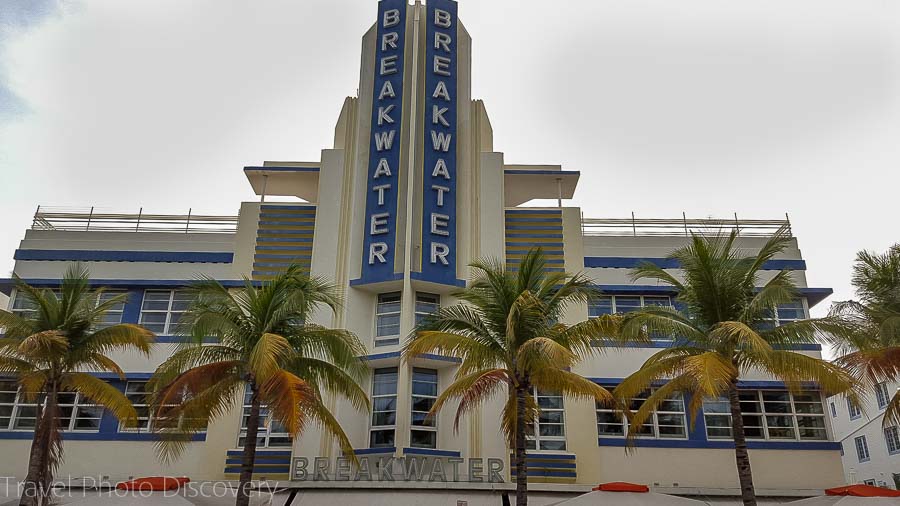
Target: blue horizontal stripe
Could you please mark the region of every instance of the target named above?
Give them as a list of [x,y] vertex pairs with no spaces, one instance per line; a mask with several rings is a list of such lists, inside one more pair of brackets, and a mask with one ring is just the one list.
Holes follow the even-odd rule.
[[263,205],[259,208],[262,210],[310,210],[314,211],[318,208],[316,206],[312,206],[282,205]]
[[257,245],[255,249],[258,251],[312,251],[312,246],[299,245],[295,246],[283,246],[261,245]]
[[527,460],[533,459],[550,460],[575,460],[577,456],[570,454],[553,454],[531,453],[529,452],[525,454]]
[[526,238],[555,238],[562,239],[564,235],[560,234],[535,234],[507,233],[506,235],[507,237]]
[[[592,346],[599,347],[622,348],[664,349],[674,346],[674,340],[667,340],[661,339],[648,342],[631,342],[627,343],[611,342],[604,342],[601,340],[596,340],[592,342]],[[821,351],[822,347],[820,344],[812,343],[798,343],[790,346],[773,346],[773,348],[778,349],[794,351]]]
[[506,174],[521,175],[580,175],[580,171],[558,170],[539,170],[517,169],[505,169],[504,172]]
[[[544,271],[547,272],[563,272],[566,270],[562,268],[545,268]],[[519,270],[518,267],[512,266],[510,266],[506,269],[511,272],[516,272]]]
[[354,449],[354,454],[358,455],[379,454],[387,454],[394,453],[397,449],[394,447],[388,447],[384,448],[374,448]]
[[309,243],[313,241],[313,237],[291,237],[287,238],[269,237],[257,237],[257,242],[264,242],[287,243],[289,244],[294,243]]
[[95,261],[118,262],[154,262],[177,263],[232,263],[234,254],[230,252],[180,252],[158,251],[123,251],[89,250],[40,250],[20,249],[15,252],[13,259],[23,261]]
[[[265,230],[270,231],[276,229],[264,228],[267,227],[290,226],[300,226],[307,227],[314,226],[315,220],[315,216],[309,216],[302,219],[287,221],[280,220],[278,221],[260,221],[259,224],[261,228],[258,230]],[[300,231],[301,232],[312,232],[312,229],[293,229],[292,232]]]
[[308,267],[309,263],[308,258],[310,257],[306,257],[307,261],[305,262],[294,262],[272,263],[254,263],[253,266],[255,268],[270,268],[283,269],[288,267],[294,264]]
[[321,168],[315,167],[302,167],[280,166],[274,166],[270,167],[262,166],[247,166],[243,168],[245,172],[267,171],[276,172],[319,172]]
[[[291,450],[277,450],[257,449],[257,457],[264,456],[285,456],[289,457],[293,454]],[[228,450],[227,453],[228,456],[242,456],[244,451],[240,450]]]
[[[426,354],[428,353],[417,355],[416,358],[421,358],[431,360],[441,361],[455,363],[461,363],[461,358],[445,356],[434,354]],[[359,357],[361,359],[367,361],[396,358],[400,358],[401,354],[400,352],[387,352],[385,353],[373,354]]]
[[365,285],[372,284],[382,283],[390,281],[398,281],[403,279],[404,277],[402,273],[395,273],[388,279],[379,279],[375,280],[364,278],[354,279],[350,281],[350,286],[361,286]]
[[[254,468],[270,466],[279,466],[290,465],[290,457],[277,457],[269,459],[262,455],[258,454],[255,456]],[[226,466],[231,465],[243,465],[243,457],[237,457],[235,458],[227,458],[225,461]]]
[[566,471],[552,471],[548,470],[534,469],[534,470],[529,468],[527,472],[527,476],[544,477],[560,477],[573,478],[577,477],[576,472]]
[[505,242],[507,249],[512,248],[520,248],[531,249],[532,247],[539,246],[543,248],[556,247],[562,248],[565,245],[562,243],[551,243],[547,242],[535,243],[525,241],[521,242]]
[[[529,469],[551,468],[560,469],[576,469],[576,462],[564,462],[560,461],[548,462],[538,462],[534,460],[530,457],[525,460]],[[512,467],[514,469],[517,467],[513,464]]]
[[533,218],[523,217],[506,217],[505,220],[507,222],[533,222],[556,223],[562,224],[562,217],[548,218],[539,218],[537,217]]
[[505,210],[506,215],[507,214],[562,214],[562,211],[559,209],[552,209],[530,208],[523,208],[521,209],[509,209]]
[[[564,264],[564,260],[562,259],[545,259],[544,262],[548,264]],[[523,259],[517,258],[508,258],[507,261],[508,264],[512,264],[521,263]]]
[[315,219],[315,213],[270,213],[264,212],[259,215],[261,219],[264,218],[289,218],[310,219]]
[[[64,431],[62,436],[64,441],[145,441],[154,442],[160,439],[158,434],[151,433],[129,432],[80,432]],[[29,431],[12,431],[6,432],[0,431],[0,440],[32,440],[34,436],[33,432]],[[201,442],[206,440],[206,433],[192,435],[191,441],[196,442]]]
[[[738,380],[738,388],[747,390],[754,389],[789,390],[784,382],[772,380]],[[618,386],[625,378],[602,377],[587,377],[588,380],[603,386]],[[802,385],[804,390],[813,391],[819,391],[818,386],[813,383],[807,383]],[[663,386],[667,381],[659,381],[653,384],[657,386]]]
[[[676,269],[680,267],[678,260],[669,258],[637,257],[584,257],[584,266],[587,268],[634,268],[643,263],[650,263],[664,269]],[[764,270],[806,270],[806,263],[802,260],[780,259],[782,260],[772,260],[765,262],[762,268]]]
[[551,231],[562,231],[562,227],[560,226],[546,225],[548,226],[532,225],[507,225],[505,230],[535,230],[540,231],[544,230]]
[[[526,255],[533,246],[530,245],[519,249],[509,248],[509,246],[506,250],[507,256],[514,255]],[[565,251],[561,250],[548,250],[542,248],[543,253],[546,255],[563,255]]]
[[260,228],[257,233],[261,235],[263,234],[270,235],[274,234],[285,235],[313,236],[315,232],[311,229],[276,229]]
[[307,254],[307,255],[281,254],[256,254],[254,259],[273,260],[277,260],[282,259],[286,260],[305,259],[311,259],[311,255]]
[[417,448],[408,447],[403,449],[403,453],[406,455],[420,455],[435,456],[454,457],[458,457],[462,454],[458,451],[444,450]]
[[[734,449],[734,442],[724,440],[693,440],[641,439],[634,439],[635,446],[653,448],[692,448],[715,449]],[[841,443],[824,441],[761,441],[748,440],[747,444],[749,449],[789,450],[814,450],[818,451],[829,450],[841,450]],[[598,438],[598,446],[625,447],[627,443],[624,438]]]
[[451,282],[444,280],[435,280],[427,279],[423,277],[422,273],[418,272],[410,272],[410,279],[426,281],[434,284],[438,284],[446,286],[465,287],[466,285],[466,280],[455,279]]
[[[290,466],[266,467],[260,467],[254,466],[253,471],[254,474],[269,473],[274,473],[278,474],[289,473],[290,469]],[[242,467],[226,467],[224,471],[225,474],[237,474],[242,471]]]

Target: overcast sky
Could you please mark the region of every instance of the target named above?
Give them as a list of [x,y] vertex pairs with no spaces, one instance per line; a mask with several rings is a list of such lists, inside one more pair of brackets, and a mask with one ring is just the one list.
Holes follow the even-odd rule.
[[[899,240],[900,160],[900,3],[895,0],[571,0],[564,2],[521,0],[460,0],[459,16],[474,38],[473,96],[484,99],[495,131],[495,148],[511,163],[555,163],[583,173],[574,202],[590,217],[681,217],[709,217],[780,218],[789,213],[807,263],[809,286],[835,288],[834,300],[852,297],[848,272],[857,249],[883,250]],[[38,205],[110,207],[121,211],[236,213],[240,201],[253,199],[241,167],[269,160],[318,160],[320,149],[330,146],[333,128],[344,97],[357,93],[361,34],[375,21],[376,0],[0,0],[0,275],[12,269],[12,256]]]

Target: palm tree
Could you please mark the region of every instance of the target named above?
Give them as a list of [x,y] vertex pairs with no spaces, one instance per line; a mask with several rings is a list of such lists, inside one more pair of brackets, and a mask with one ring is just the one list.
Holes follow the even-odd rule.
[[16,277],[17,297],[23,297],[29,310],[20,315],[0,309],[0,327],[5,328],[6,336],[0,340],[0,373],[14,375],[26,400],[39,403],[21,505],[47,504],[52,478],[63,458],[62,414],[58,397],[63,394],[78,394],[107,409],[127,425],[137,423],[136,411],[123,393],[113,386],[92,374],[99,372],[114,373],[124,380],[125,374],[116,362],[109,357],[110,352],[133,349],[148,357],[155,335],[142,327],[129,324],[103,325],[105,315],[112,308],[125,302],[126,295],[111,296],[102,289],[90,289],[88,270],[78,263],[68,268],[61,282],[59,292],[34,288]]
[[500,427],[514,451],[517,506],[527,506],[526,434],[541,412],[532,394],[536,389],[609,404],[613,400],[609,391],[570,370],[583,358],[594,352],[597,337],[614,334],[616,317],[605,316],[569,326],[558,322],[565,310],[577,304],[583,304],[597,294],[590,280],[582,275],[547,271],[545,257],[540,249],[533,249],[523,259],[517,272],[505,269],[498,260],[484,260],[470,264],[476,273],[469,286],[455,294],[463,303],[445,307],[421,323],[412,339],[405,345],[404,356],[406,360],[428,353],[439,353],[462,358],[454,381],[437,399],[429,416],[434,416],[448,401],[459,399],[454,426],[457,431],[462,417],[495,395],[506,395]]
[[[245,506],[249,503],[249,489],[255,458],[260,414],[263,407],[293,436],[298,436],[310,421],[315,423],[338,441],[344,453],[353,459],[353,450],[349,439],[323,401],[323,391],[344,396],[358,409],[368,409],[368,398],[357,382],[367,369],[359,357],[365,354],[365,348],[354,334],[345,330],[331,329],[310,323],[313,313],[322,306],[335,310],[339,302],[334,286],[303,274],[299,266],[291,266],[286,272],[258,286],[246,278],[241,289],[232,291],[211,279],[200,280],[190,288],[196,298],[179,323],[179,333],[191,337],[158,368],[149,386],[153,394],[153,411],[158,420],[155,427],[161,438],[157,450],[162,460],[169,461],[180,456],[191,436],[233,407],[247,388],[250,394],[250,407],[236,505]],[[215,344],[203,343],[209,337],[215,338]]]
[[672,252],[667,258],[679,261],[682,275],[678,277],[653,264],[642,264],[631,273],[634,280],[650,280],[675,287],[679,309],[668,307],[646,307],[625,316],[620,330],[622,339],[642,340],[651,335],[667,335],[675,339],[672,346],[655,354],[637,371],[623,381],[614,392],[619,399],[631,399],[662,381],[668,382],[653,391],[635,413],[628,412],[631,424],[630,437],[636,437],[638,429],[666,398],[678,393],[692,395],[689,409],[695,421],[704,399],[726,397],[729,406],[737,469],[743,504],[757,505],[740,405],[738,380],[742,373],[752,370],[761,371],[784,382],[791,391],[799,393],[807,382],[815,382],[826,392],[852,392],[853,382],[846,371],[834,364],[790,350],[794,345],[815,342],[818,332],[846,333],[848,328],[835,318],[806,319],[775,326],[772,321],[776,307],[797,299],[797,291],[788,271],[778,271],[759,290],[763,265],[784,249],[790,240],[787,230],[781,229],[765,243],[755,256],[743,256],[735,245],[736,233],[711,237],[693,236],[689,244]]
[[[868,391],[879,382],[900,380],[900,244],[896,244],[882,254],[861,250],[857,255],[853,271],[852,282],[860,301],[835,302],[831,310],[832,315],[846,320],[859,331],[847,336],[834,336],[831,342],[842,356],[836,361],[850,370],[855,377],[864,384]],[[883,420],[884,427],[900,424],[900,390],[890,398]]]

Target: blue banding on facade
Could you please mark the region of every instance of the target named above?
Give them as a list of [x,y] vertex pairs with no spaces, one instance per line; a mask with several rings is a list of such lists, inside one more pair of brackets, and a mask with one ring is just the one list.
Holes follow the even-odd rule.
[[[638,447],[659,448],[691,448],[714,449],[734,449],[734,442],[725,440],[706,440],[682,439],[645,439],[637,438],[634,442],[634,446]],[[799,450],[832,451],[841,450],[841,443],[825,441],[762,441],[748,440],[747,444],[750,449],[785,450]],[[598,446],[626,447],[628,442],[623,438],[612,438],[602,437],[598,439]]]
[[14,255],[14,259],[21,261],[87,261],[110,262],[154,262],[177,263],[232,263],[234,255],[232,252],[180,252],[158,251],[116,251],[94,250],[46,250],[18,249]]
[[461,452],[457,451],[431,449],[406,447],[408,448],[403,448],[403,454],[408,455],[442,456],[443,457],[460,457]]
[[386,447],[384,448],[372,448],[354,449],[354,454],[359,455],[382,454],[392,454],[396,451],[396,447]]
[[[585,268],[634,268],[644,263],[651,263],[661,268],[670,269],[676,269],[680,268],[680,264],[676,259],[666,258],[658,258],[648,257],[644,258],[636,257],[584,257],[584,264]],[[770,260],[764,263],[762,270],[806,270],[806,263],[802,260],[783,259],[779,260]]]
[[561,215],[562,211],[558,209],[526,208],[521,208],[519,209],[506,209],[505,212],[507,214],[557,214]]

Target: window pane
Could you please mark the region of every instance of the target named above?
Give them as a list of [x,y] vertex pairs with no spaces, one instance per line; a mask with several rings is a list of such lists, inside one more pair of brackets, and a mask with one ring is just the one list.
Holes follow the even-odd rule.
[[622,313],[634,311],[640,308],[641,304],[640,297],[630,296],[616,296],[615,300],[616,310],[617,313]]
[[612,296],[603,296],[605,297],[600,297],[591,302],[589,306],[589,316],[593,317],[612,314]]
[[537,400],[538,404],[541,409],[562,409],[563,405],[562,397],[556,396],[551,397],[547,397],[539,396]]
[[411,446],[419,448],[436,448],[436,431],[411,430]]
[[542,440],[540,445],[542,450],[561,451],[566,450],[566,442],[563,440]]
[[412,409],[415,411],[419,411],[426,412],[430,411],[435,402],[435,398],[427,397],[421,397],[414,396],[412,399]]
[[376,397],[373,401],[373,411],[392,411],[396,410],[396,398],[392,396],[390,397]]
[[394,429],[389,430],[372,430],[370,438],[370,447],[374,448],[387,447],[394,447]]
[[644,296],[644,306],[671,306],[670,298],[667,296]]
[[385,426],[394,425],[396,422],[396,412],[392,411],[388,411],[384,412],[374,412],[372,426]]

